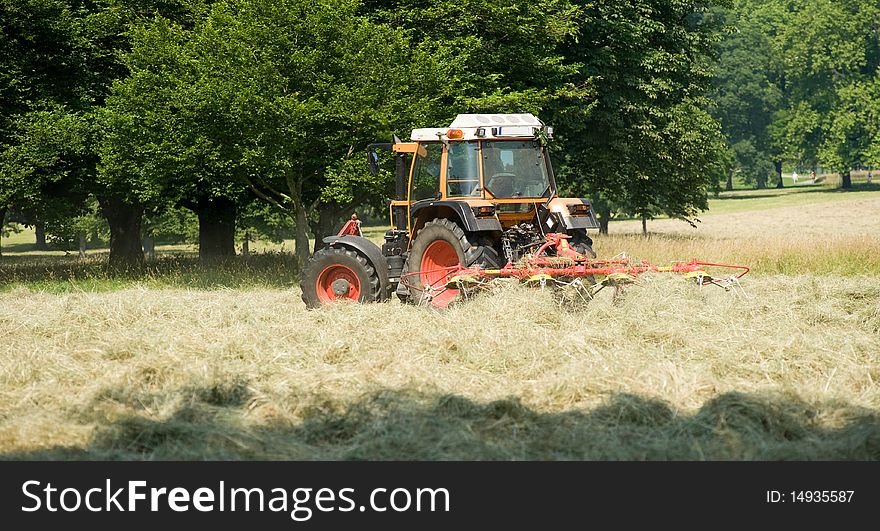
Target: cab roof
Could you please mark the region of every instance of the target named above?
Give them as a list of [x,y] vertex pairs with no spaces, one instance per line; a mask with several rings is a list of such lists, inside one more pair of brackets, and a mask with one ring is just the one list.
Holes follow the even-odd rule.
[[536,129],[543,129],[547,134],[552,134],[552,128],[545,127],[544,123],[532,114],[459,114],[448,127],[440,128],[426,128],[414,129],[410,138],[414,141],[433,141],[450,139],[448,135],[450,130],[461,130],[461,137],[454,139],[471,140],[485,138],[502,138],[519,137],[534,138]]

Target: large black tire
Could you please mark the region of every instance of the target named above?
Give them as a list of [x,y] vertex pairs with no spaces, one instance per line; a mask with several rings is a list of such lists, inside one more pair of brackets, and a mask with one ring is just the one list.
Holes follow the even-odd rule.
[[595,258],[598,257],[592,247],[592,240],[588,235],[586,229],[575,229],[568,233],[572,237],[569,241],[571,246],[573,247],[575,251],[589,258]]
[[[585,256],[589,259],[595,259],[597,255],[592,247],[592,240],[585,229],[575,229],[567,233],[572,237],[569,241],[572,248],[577,252]],[[582,281],[588,286],[594,286],[597,282],[595,276],[591,275],[582,278]],[[592,292],[590,292],[590,297],[592,297]],[[573,279],[565,279],[569,280]]]
[[374,302],[380,300],[380,281],[374,266],[364,255],[351,249],[340,247],[325,247],[314,254],[307,264],[301,279],[302,299],[308,308],[316,308],[337,300],[349,300],[363,303]]
[[[448,243],[455,252],[457,262],[467,266],[500,267],[501,260],[496,249],[492,246],[489,238],[476,233],[467,233],[456,223],[450,219],[437,218],[425,224],[415,237],[401,275],[424,270],[422,266],[425,251],[435,243],[439,241]],[[445,307],[451,301],[447,294],[433,299],[427,295],[422,284],[421,275],[406,276],[406,283],[414,287],[405,290],[399,288],[397,292],[402,301],[419,304],[431,302],[434,306]]]

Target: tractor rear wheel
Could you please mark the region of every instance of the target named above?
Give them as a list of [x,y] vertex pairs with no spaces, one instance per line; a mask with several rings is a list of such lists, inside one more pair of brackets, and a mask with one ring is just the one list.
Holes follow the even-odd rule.
[[379,300],[380,281],[374,266],[364,255],[351,249],[339,247],[327,247],[315,253],[306,266],[301,279],[302,301],[310,308],[315,308],[335,301],[372,302]]
[[425,224],[415,237],[402,273],[419,272],[406,278],[409,291],[408,301],[418,304],[429,303],[436,307],[445,308],[459,296],[459,289],[445,288],[445,281],[451,268],[460,264],[467,266],[478,265],[486,267],[497,267],[500,262],[498,254],[487,238],[479,238],[477,233],[468,234],[456,223],[448,219],[438,218]]

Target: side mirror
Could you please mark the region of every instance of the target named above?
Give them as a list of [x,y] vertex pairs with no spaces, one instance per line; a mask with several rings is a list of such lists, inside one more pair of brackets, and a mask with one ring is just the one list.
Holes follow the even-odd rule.
[[367,152],[368,156],[368,162],[369,170],[372,175],[378,175],[380,170],[379,163],[379,159],[378,155],[375,150],[371,150]]

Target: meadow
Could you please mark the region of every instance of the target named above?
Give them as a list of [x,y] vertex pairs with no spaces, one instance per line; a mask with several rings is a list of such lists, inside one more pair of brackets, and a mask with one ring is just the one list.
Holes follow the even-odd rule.
[[590,303],[561,302],[552,292],[508,286],[443,311],[391,302],[379,305],[340,304],[308,312],[301,301],[291,256],[271,251],[204,268],[185,254],[163,256],[142,278],[110,278],[103,271],[100,252],[82,262],[74,257],[36,256],[13,243],[0,259],[0,459],[556,459],[675,460],[880,459],[880,187],[861,185],[851,192],[807,186],[779,191],[729,192],[714,200],[696,229],[676,220],[650,220],[646,239],[637,220],[613,222],[610,236],[595,236],[595,247],[602,258],[624,253],[658,263],[690,257],[752,266],[737,292],[698,286],[683,278],[654,275],[615,298],[605,289]]

